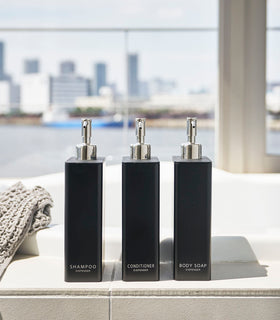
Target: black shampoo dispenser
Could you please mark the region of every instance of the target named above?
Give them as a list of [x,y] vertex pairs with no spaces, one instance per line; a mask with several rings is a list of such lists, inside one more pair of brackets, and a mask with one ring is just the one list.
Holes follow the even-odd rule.
[[145,119],[141,118],[136,118],[136,129],[137,143],[131,146],[130,157],[123,157],[122,168],[122,278],[126,281],[154,281],[159,280],[159,160],[155,157],[151,157],[151,145],[144,143],[145,129]]
[[181,145],[181,156],[177,156],[173,157],[174,165],[174,276],[175,280],[210,280],[211,276],[211,254],[210,250],[211,244],[211,186],[212,162],[206,157],[202,157],[202,146],[194,141],[197,134],[197,122],[196,118],[187,118],[187,128],[188,142]]
[[102,217],[103,205],[102,201],[103,195],[103,166],[104,158],[97,158],[96,146],[91,144],[91,134],[92,124],[90,119],[83,119],[81,123],[83,142],[76,147],[77,153],[77,157],[70,158],[65,164],[65,281],[70,282],[96,282],[102,280]]

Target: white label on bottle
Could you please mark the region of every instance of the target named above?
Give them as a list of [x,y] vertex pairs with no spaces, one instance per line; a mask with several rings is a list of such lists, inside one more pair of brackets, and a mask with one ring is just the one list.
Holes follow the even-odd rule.
[[70,270],[75,270],[75,272],[91,272],[95,271],[97,267],[96,264],[70,264],[69,267]]
[[127,268],[133,271],[134,272],[146,272],[150,270],[155,268],[155,265],[153,264],[140,264],[136,263],[138,264],[127,264]]
[[189,272],[195,272],[204,271],[208,266],[208,264],[204,263],[179,263],[179,267],[180,269],[184,269],[184,271]]

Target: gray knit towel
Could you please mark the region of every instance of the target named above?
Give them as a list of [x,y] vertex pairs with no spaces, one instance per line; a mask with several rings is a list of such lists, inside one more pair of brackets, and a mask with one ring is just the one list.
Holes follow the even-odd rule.
[[0,278],[12,259],[18,248],[26,237],[43,228],[47,227],[51,220],[50,209],[53,205],[53,201],[49,193],[44,188],[37,186],[31,190],[28,190],[20,181],[6,191],[0,194]]

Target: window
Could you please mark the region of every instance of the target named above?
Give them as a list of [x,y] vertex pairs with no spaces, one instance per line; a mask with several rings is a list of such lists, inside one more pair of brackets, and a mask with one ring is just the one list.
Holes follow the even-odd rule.
[[268,0],[267,5],[267,90],[266,95],[267,117],[267,122],[266,152],[269,154],[275,154],[280,155],[280,62],[280,3],[276,0]]
[[[280,168],[279,156],[266,153],[266,103],[265,99],[266,93],[266,8],[266,0],[254,1],[248,1],[220,0],[219,33],[219,102],[217,110],[217,145],[218,149],[216,161],[218,167],[231,172],[244,173],[279,172]],[[273,148],[275,154],[279,149],[279,145]]]
[[[0,176],[32,176],[63,171],[64,161],[75,153],[75,145],[80,142],[80,131],[76,120],[84,116],[94,117],[93,141],[98,145],[98,154],[109,156],[108,164],[120,162],[121,156],[129,153],[129,144],[135,141],[134,130],[125,126],[137,116],[147,117],[147,141],[152,144],[152,153],[159,156],[161,160],[171,160],[172,155],[180,153],[180,144],[186,140],[185,119],[187,115],[198,116],[200,126],[198,139],[203,145],[203,152],[214,160],[214,111],[217,100],[217,13],[218,5],[216,0],[190,1],[177,1],[167,4],[160,4],[155,1],[118,2],[106,1],[101,4],[85,1],[83,6],[77,5],[75,1],[50,2],[41,7],[32,2],[23,5],[19,0],[5,5],[0,14],[4,27],[0,31],[0,81],[1,145],[6,154],[1,161]],[[123,128],[111,127],[124,123]],[[98,129],[97,125],[110,127]]]

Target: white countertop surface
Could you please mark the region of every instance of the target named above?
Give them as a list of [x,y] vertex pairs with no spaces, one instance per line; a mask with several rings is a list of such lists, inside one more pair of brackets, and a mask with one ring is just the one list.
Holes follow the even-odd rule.
[[[110,230],[111,238],[107,238],[107,258],[112,258],[105,263],[102,283],[64,283],[63,246],[62,235],[63,231],[62,225],[41,231],[34,238],[30,237],[21,250],[30,255],[22,254],[17,255],[7,269],[0,282],[0,295],[40,295],[44,294],[51,295],[74,295],[143,296],[267,296],[280,296],[280,236],[273,235],[225,236],[212,236],[212,281],[172,281],[172,258],[171,243],[168,239],[161,242],[161,258],[160,281],[154,282],[125,282],[121,280],[121,264],[119,260],[121,247],[117,235],[119,230]],[[31,254],[35,247],[39,256]],[[46,242],[49,244],[46,251]],[[52,235],[52,242],[49,240]],[[51,250],[53,241],[53,251]]]

